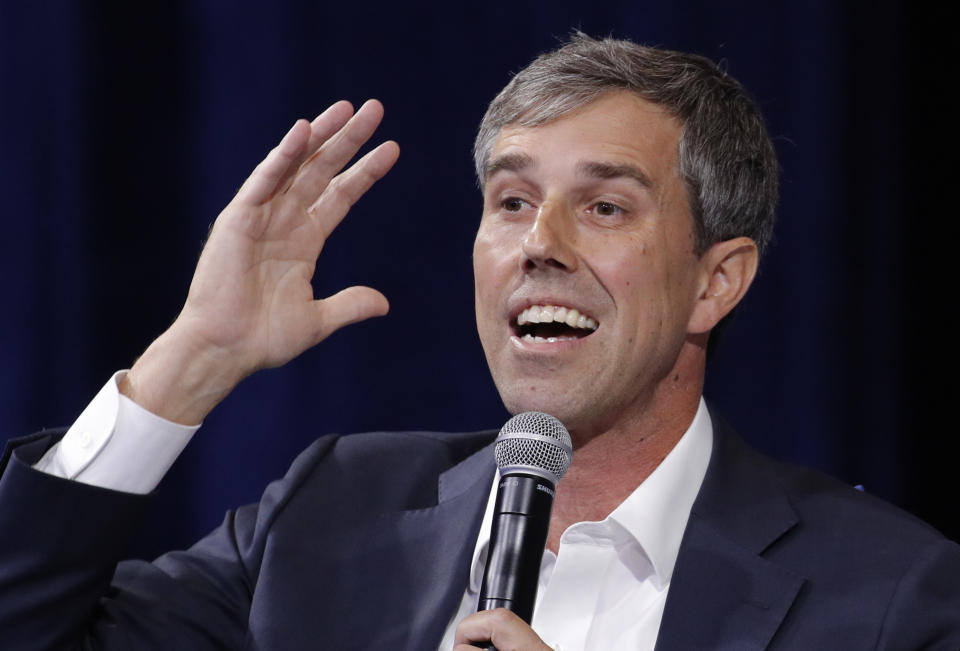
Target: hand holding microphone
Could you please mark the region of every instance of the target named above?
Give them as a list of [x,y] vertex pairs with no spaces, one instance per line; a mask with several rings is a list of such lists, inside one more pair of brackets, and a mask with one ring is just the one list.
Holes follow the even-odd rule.
[[485,571],[478,602],[478,611],[507,608],[528,624],[532,619],[538,584],[540,566],[548,532],[556,485],[566,472],[572,459],[572,441],[566,429],[555,417],[539,412],[525,412],[512,417],[500,430],[495,448],[495,454],[500,475]]

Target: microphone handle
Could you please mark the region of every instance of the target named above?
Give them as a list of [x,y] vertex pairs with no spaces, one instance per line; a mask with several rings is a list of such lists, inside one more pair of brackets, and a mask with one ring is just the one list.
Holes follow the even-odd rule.
[[[554,485],[542,477],[518,473],[512,473],[501,477],[498,487],[486,567],[478,601],[478,611],[502,607],[512,611],[527,623],[531,623],[539,580],[540,567],[549,527],[554,494]],[[491,644],[486,651],[497,651]]]

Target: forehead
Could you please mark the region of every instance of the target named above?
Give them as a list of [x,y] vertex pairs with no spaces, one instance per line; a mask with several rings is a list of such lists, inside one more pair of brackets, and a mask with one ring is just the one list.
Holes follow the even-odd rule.
[[554,120],[535,126],[525,126],[515,123],[504,126],[496,138],[486,165],[486,180],[503,169],[515,170],[519,167],[573,165],[582,169],[586,163],[635,166],[652,179],[664,181],[676,172],[676,162],[682,125],[663,108],[627,91],[616,91],[609,93]]

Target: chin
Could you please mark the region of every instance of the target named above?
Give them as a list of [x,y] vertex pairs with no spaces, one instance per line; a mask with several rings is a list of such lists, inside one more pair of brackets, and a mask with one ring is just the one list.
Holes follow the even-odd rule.
[[523,391],[501,391],[501,398],[509,413],[514,414],[530,411],[537,411],[546,413],[556,418],[569,428],[568,421],[578,421],[577,414],[582,410],[571,400],[569,395],[544,387],[531,387]]
[[588,439],[601,430],[608,421],[606,417],[617,410],[610,403],[603,400],[603,395],[593,391],[588,394],[586,390],[593,387],[578,386],[565,391],[552,387],[540,385],[533,387],[528,381],[521,392],[512,386],[500,392],[501,399],[509,413],[513,415],[529,411],[537,411],[549,414],[563,423],[573,438],[575,443]]

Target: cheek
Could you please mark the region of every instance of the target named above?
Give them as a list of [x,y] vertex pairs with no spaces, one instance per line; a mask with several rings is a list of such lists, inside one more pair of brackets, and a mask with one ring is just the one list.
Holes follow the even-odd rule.
[[473,264],[476,290],[479,298],[482,294],[498,292],[514,268],[516,257],[514,248],[506,245],[503,238],[491,236],[488,229],[481,228],[474,243],[473,256]]
[[630,253],[613,260],[607,260],[601,268],[595,268],[599,278],[614,301],[621,345],[632,347],[648,339],[664,329],[672,327],[671,311],[677,298],[668,273],[649,256],[646,249],[642,246],[631,248]]
[[493,323],[502,311],[499,307],[503,287],[505,282],[504,267],[501,256],[497,256],[497,250],[489,238],[481,230],[474,244],[473,259],[476,320],[481,336],[493,327]]
[[492,237],[491,233],[486,220],[482,220],[474,241],[473,252],[474,272],[478,275],[491,266],[495,256],[494,254],[496,247],[496,238]]
[[595,274],[608,293],[613,297],[619,311],[629,311],[630,305],[650,299],[650,290],[655,283],[655,279],[658,274],[657,270],[650,265],[643,247],[629,247],[611,245],[603,248],[601,255],[593,258],[600,261],[590,266]]

